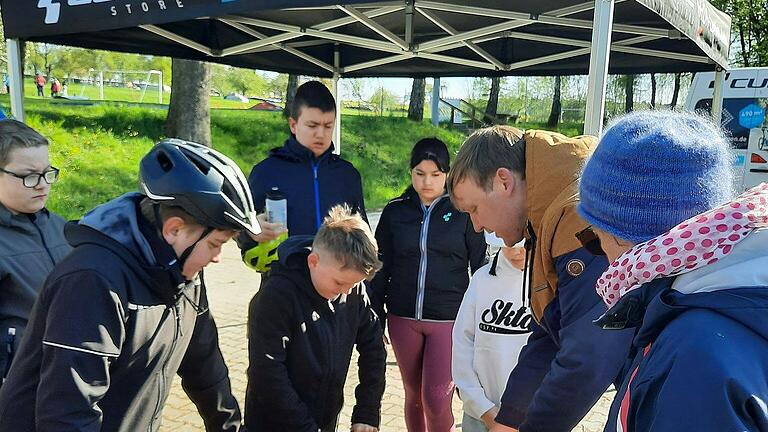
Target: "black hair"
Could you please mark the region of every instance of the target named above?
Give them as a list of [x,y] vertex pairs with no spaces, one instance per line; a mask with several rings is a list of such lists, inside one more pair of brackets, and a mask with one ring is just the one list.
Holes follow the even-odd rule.
[[444,142],[434,137],[432,138],[425,138],[418,141],[414,146],[411,153],[410,164],[410,168],[412,169],[424,160],[429,160],[433,161],[441,172],[446,173],[450,170],[450,157],[449,152]]
[[298,87],[291,108],[290,116],[297,121],[302,108],[316,108],[320,110],[324,113],[336,111],[336,105],[334,97],[326,86],[321,81],[309,81]]

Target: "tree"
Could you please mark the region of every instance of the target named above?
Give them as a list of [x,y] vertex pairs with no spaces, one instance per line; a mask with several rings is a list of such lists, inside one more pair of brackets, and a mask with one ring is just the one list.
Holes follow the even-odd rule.
[[656,74],[651,72],[650,76],[651,80],[651,94],[650,107],[653,109],[657,108],[656,107],[657,84]]
[[33,44],[29,44],[30,46],[29,54],[27,59],[34,69],[35,73],[40,72],[50,78],[58,66],[60,61],[63,48],[55,45],[44,43],[37,43]]
[[294,98],[298,87],[298,75],[290,74],[288,77],[286,89],[285,104],[283,111],[283,116],[286,118],[290,116]]
[[552,101],[552,105],[547,123],[548,128],[555,128],[559,122],[560,115],[562,110],[561,97],[561,76],[557,75],[554,79],[554,88]]
[[408,118],[415,121],[423,122],[424,105],[425,97],[426,83],[424,78],[414,78],[413,80],[408,111]]
[[225,95],[229,90],[228,74],[232,67],[230,66],[218,64],[211,64],[211,75],[210,82],[212,93],[219,95]]
[[732,45],[736,45],[737,49],[732,51],[732,59],[736,64],[746,67],[768,66],[768,0],[709,0],[714,5],[731,16],[732,24]]
[[211,146],[210,113],[210,81],[211,69],[209,63],[180,59],[172,59],[172,89],[169,108],[165,126],[165,134],[170,137],[175,137]]
[[[369,100],[369,102],[374,108],[376,112],[381,116],[387,108],[397,104],[398,100],[397,96],[382,86],[379,86],[373,94]],[[423,89],[422,91],[422,101],[423,99]],[[423,102],[422,105],[423,108]]]
[[629,113],[634,110],[634,99],[635,75],[631,74],[625,76],[625,112]]
[[231,89],[240,94],[247,97],[250,94],[255,94],[262,95],[266,92],[267,86],[267,82],[263,77],[252,70],[237,68],[232,68],[226,75],[226,81]]
[[284,101],[286,93],[288,82],[288,75],[280,73],[275,75],[271,78],[267,79],[267,91],[271,97],[279,99]]
[[363,82],[361,78],[353,78],[349,79],[344,79],[343,84],[349,94],[359,103],[363,101]]
[[468,99],[470,103],[477,105],[485,101],[488,96],[490,92],[490,84],[487,78],[481,77],[474,77],[471,82],[470,87],[468,90]]
[[672,98],[670,104],[670,108],[674,109],[678,103],[678,99],[680,91],[681,83],[681,79],[682,73],[675,73],[674,78],[674,84]]
[[489,92],[488,100],[485,111],[485,116],[490,120],[495,118],[497,113],[500,89],[500,77],[496,76],[491,78],[491,86]]

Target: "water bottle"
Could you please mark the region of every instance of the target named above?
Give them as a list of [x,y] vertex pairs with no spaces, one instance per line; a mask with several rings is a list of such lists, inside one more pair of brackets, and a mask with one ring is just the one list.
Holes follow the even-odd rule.
[[287,198],[281,193],[277,187],[273,187],[266,195],[265,204],[268,222],[273,223],[280,223],[282,226],[287,228]]

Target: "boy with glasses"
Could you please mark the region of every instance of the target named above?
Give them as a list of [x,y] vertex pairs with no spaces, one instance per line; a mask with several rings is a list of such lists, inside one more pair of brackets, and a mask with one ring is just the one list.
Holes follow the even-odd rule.
[[4,381],[27,324],[30,312],[45,279],[52,269],[71,250],[63,234],[64,219],[44,208],[52,185],[58,178],[59,170],[51,166],[47,139],[25,124],[15,120],[5,119],[0,121],[0,342],[0,372]]

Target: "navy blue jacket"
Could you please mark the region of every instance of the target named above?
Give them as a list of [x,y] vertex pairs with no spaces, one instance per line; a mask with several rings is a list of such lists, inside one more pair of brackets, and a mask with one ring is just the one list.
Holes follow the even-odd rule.
[[[633,343],[635,354],[625,369],[625,376],[612,405],[605,431],[639,432],[650,431],[768,431],[768,288],[764,263],[768,262],[768,256],[763,252],[762,266],[752,266],[743,280],[733,281],[740,277],[731,270],[722,275],[726,285],[734,286],[686,294],[680,277],[655,280],[626,295],[600,320],[600,324],[608,326],[639,326],[638,332]],[[693,277],[702,281],[700,273]]]
[[[256,210],[260,213],[264,211],[266,194],[275,186],[287,198],[288,235],[314,235],[330,209],[337,204],[346,203],[367,221],[360,175],[352,164],[333,153],[333,145],[317,159],[312,152],[302,146],[292,134],[282,146],[272,150],[267,158],[254,166],[248,178]],[[245,252],[257,244],[242,234],[238,239],[241,249]]]
[[360,382],[355,391],[355,404],[351,417],[352,423],[361,423],[379,427],[381,400],[385,388],[386,354],[379,322],[361,283],[349,293],[331,301],[320,296],[312,285],[307,259],[312,240],[309,236],[294,236],[281,244],[279,251],[280,260],[274,265],[266,282],[250,303],[248,324],[249,348],[248,388],[246,394],[245,424],[250,432],[317,432],[319,428],[323,430],[336,430],[336,422],[344,403],[344,387],[354,346],[359,354],[358,365]]
[[[559,432],[571,430],[591,408],[610,384],[615,384],[622,376],[621,372],[634,334],[632,330],[608,331],[597,327],[592,322],[605,312],[605,305],[595,291],[595,282],[608,265],[606,258],[592,255],[582,248],[555,258],[559,284],[556,298],[546,307],[539,326],[532,326],[533,331],[519,357],[517,365],[510,374],[496,422],[519,428],[520,432],[537,431]],[[584,264],[584,270],[575,277],[569,273],[566,267],[575,260]]]

